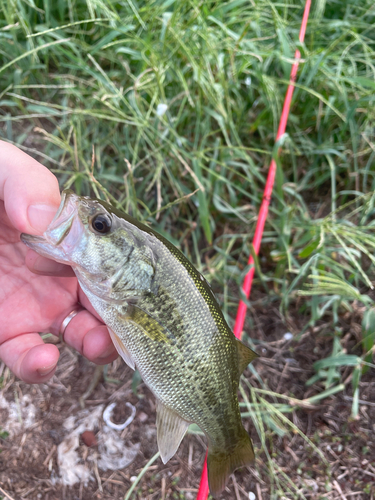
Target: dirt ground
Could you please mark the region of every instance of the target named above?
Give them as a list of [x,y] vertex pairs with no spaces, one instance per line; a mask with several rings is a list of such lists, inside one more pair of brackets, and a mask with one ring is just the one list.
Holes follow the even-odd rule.
[[[141,381],[134,379],[132,370],[119,359],[110,365],[82,409],[79,399],[86,391],[95,373],[95,366],[51,336],[47,341],[56,343],[62,353],[58,369],[51,382],[37,386],[18,382],[5,366],[0,364],[0,499],[55,500],[124,499],[138,475],[157,451],[154,397]],[[221,498],[262,500],[288,498],[368,500],[375,497],[375,386],[373,382],[375,371],[371,369],[362,379],[360,389],[360,411],[358,420],[350,420],[352,400],[351,381],[352,368],[340,372],[345,389],[335,395],[295,410],[286,416],[321,450],[322,457],[296,432],[281,433],[269,427],[265,434],[269,458],[260,449],[260,440],[249,418],[244,418],[244,425],[253,438],[256,454],[254,466],[241,469],[232,476]],[[264,307],[260,304],[251,311],[252,333],[260,358],[254,362],[257,371],[269,390],[300,399],[306,399],[319,393],[325,388],[321,385],[306,386],[305,382],[315,374],[312,365],[315,361],[329,355],[333,343],[328,323],[306,331],[298,340],[296,336],[304,326],[291,319],[287,328],[280,318],[277,308]],[[164,466],[159,457],[148,469],[128,498],[146,500],[195,499],[206,448],[205,437],[188,433],[174,457]],[[343,333],[341,344],[349,353],[358,353],[356,333],[360,319],[353,314],[341,317]],[[112,401],[118,403],[111,418],[115,422],[122,422],[130,416],[131,408],[126,401],[135,407],[135,418],[124,431],[109,430],[103,423],[102,412]],[[283,481],[289,477],[299,493],[292,489],[283,497],[278,491],[278,481]],[[260,380],[247,369],[245,375],[253,387],[260,388]],[[271,404],[287,401],[264,396]],[[270,475],[267,459],[273,463],[274,474]],[[287,340],[284,336],[289,329],[295,338]]]

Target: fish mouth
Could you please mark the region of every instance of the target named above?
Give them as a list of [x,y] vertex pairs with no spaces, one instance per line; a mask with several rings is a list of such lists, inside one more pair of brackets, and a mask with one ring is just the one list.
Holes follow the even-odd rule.
[[71,230],[77,211],[77,207],[75,202],[77,197],[72,191],[67,190],[62,192],[60,205],[53,219],[42,236],[31,235],[24,233],[21,234],[20,238],[23,243],[43,256],[62,262],[66,262],[67,258],[64,251],[61,247],[61,243],[65,240]]
[[45,238],[42,236],[38,236],[26,234],[27,233],[22,233],[20,236],[21,241],[25,244],[31,248],[33,248],[34,243],[36,245],[37,245],[45,242]]
[[74,218],[77,212],[76,205],[74,201],[75,194],[71,191],[66,190],[61,193],[61,202],[57,212],[43,235],[50,244],[57,246],[63,241],[70,232]]
[[58,209],[54,217],[48,227],[49,227],[55,223],[55,222],[60,216],[64,208],[66,202],[67,196],[68,195],[69,195],[73,192],[70,190],[64,190],[61,194],[61,201]]

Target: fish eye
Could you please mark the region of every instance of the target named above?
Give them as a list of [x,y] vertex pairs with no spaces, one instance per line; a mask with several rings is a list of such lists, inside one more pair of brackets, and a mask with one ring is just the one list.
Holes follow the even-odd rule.
[[111,228],[112,224],[111,218],[106,214],[98,214],[92,219],[91,224],[92,228],[97,232],[103,234],[105,234],[109,232]]

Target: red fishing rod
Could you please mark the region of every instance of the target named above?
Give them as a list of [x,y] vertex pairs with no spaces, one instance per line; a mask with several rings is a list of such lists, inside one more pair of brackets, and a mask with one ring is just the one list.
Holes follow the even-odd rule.
[[[258,255],[265,224],[271,199],[276,172],[276,163],[273,158],[270,164],[262,201],[252,244],[256,255]],[[290,75],[290,79],[285,98],[276,138],[276,143],[285,132],[291,104],[301,53],[297,48],[294,57],[295,61],[292,66]],[[237,312],[234,328],[234,333],[237,338],[241,339],[246,314],[247,306],[245,302],[240,300]],[[209,492],[207,470],[207,452],[206,455],[196,500],[206,500]],[[244,279],[242,290],[247,299],[249,298],[255,269],[253,256],[250,256],[247,264],[252,266]],[[306,0],[299,36],[299,41],[303,43],[312,0]]]

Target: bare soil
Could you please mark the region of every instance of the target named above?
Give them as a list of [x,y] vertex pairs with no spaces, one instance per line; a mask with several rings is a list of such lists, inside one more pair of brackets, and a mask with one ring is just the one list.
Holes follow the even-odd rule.
[[[55,500],[124,499],[135,478],[157,451],[154,397],[143,383],[133,379],[133,372],[120,359],[111,364],[86,402],[86,407],[83,411],[78,400],[85,392],[95,374],[95,366],[52,337],[46,341],[56,343],[62,354],[57,372],[49,383],[38,386],[18,382],[5,366],[0,364],[0,499]],[[244,418],[244,424],[254,440],[256,455],[255,465],[237,471],[230,479],[221,499],[252,499],[262,500],[288,498],[371,500],[375,495],[375,386],[373,382],[375,371],[371,369],[362,379],[360,387],[360,414],[357,420],[351,420],[352,393],[351,384],[352,371],[351,367],[341,370],[341,380],[345,385],[345,390],[314,404],[304,404],[286,416],[322,453],[325,460],[296,432],[278,433],[277,429],[264,428],[269,458],[260,449],[260,440],[249,418]],[[306,387],[306,381],[315,374],[313,362],[331,354],[332,336],[328,324],[323,323],[299,336],[303,326],[298,314],[291,315],[287,327],[281,319],[277,308],[263,307],[261,302],[250,312],[248,320],[260,358],[254,362],[257,371],[269,390],[303,400],[320,393],[324,388],[321,383]],[[149,468],[132,493],[131,498],[144,500],[195,499],[206,449],[205,437],[188,433],[174,457],[164,466],[159,457]],[[118,402],[111,420],[122,423],[131,413],[125,403],[130,402],[136,409],[135,419],[124,431],[116,431],[129,450],[139,450],[129,466],[116,470],[104,470],[99,466],[104,424],[102,418],[93,421],[90,439],[80,437],[76,444],[76,461],[71,470],[88,470],[89,479],[70,486],[62,483],[62,474],[58,456],[60,446],[82,419],[105,408],[110,402]],[[357,340],[360,312],[340,317],[343,332],[341,344],[349,353],[360,354]],[[292,491],[283,497],[278,492],[277,480],[285,482],[284,476],[290,478],[300,495]],[[244,374],[253,387],[261,388],[259,380],[249,369]],[[276,473],[270,476],[267,460],[272,460]],[[285,400],[264,396],[271,403],[285,403]],[[289,330],[294,334],[293,340],[286,340],[283,335]],[[66,424],[68,417],[76,417],[68,430]],[[285,423],[278,426],[286,429]]]

